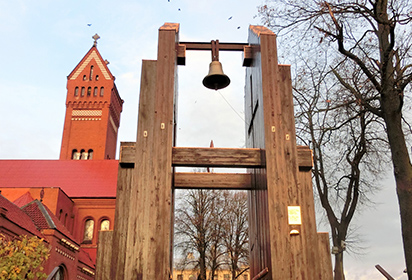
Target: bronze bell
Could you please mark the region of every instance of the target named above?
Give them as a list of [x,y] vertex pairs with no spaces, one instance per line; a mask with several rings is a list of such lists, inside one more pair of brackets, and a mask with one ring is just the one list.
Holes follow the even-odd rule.
[[216,90],[221,89],[226,87],[230,84],[230,80],[228,76],[223,73],[222,64],[218,61],[212,61],[209,66],[209,72],[207,76],[203,79],[203,85],[208,88]]
[[212,61],[209,66],[209,72],[207,76],[203,79],[203,85],[208,88],[216,90],[221,89],[226,87],[230,84],[230,80],[228,76],[223,73],[222,65],[219,61],[219,40],[211,40]]

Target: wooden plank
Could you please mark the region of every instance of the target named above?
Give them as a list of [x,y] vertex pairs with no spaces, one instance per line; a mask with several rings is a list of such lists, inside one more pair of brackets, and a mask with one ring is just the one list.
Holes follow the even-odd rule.
[[280,173],[285,170],[283,177],[285,190],[288,194],[287,199],[288,206],[300,206],[302,222],[299,226],[289,225],[289,232],[297,227],[300,234],[297,236],[290,235],[290,259],[291,263],[289,265],[291,269],[290,279],[309,279],[310,271],[314,268],[308,266],[307,260],[307,255],[312,251],[310,246],[306,248],[304,245],[309,233],[316,234],[316,231],[307,231],[307,221],[303,221],[303,212],[307,213],[308,210],[304,204],[305,199],[303,194],[304,188],[300,180],[298,171],[296,138],[292,86],[290,65],[278,65],[277,85],[279,92],[279,96],[274,98],[280,105],[280,111],[278,111],[278,119],[280,120],[279,131],[279,137],[283,147],[278,150],[281,156],[278,163],[281,168]]
[[260,149],[247,149],[225,148],[193,148],[173,147],[173,166],[201,167],[261,167],[264,163],[264,151]]
[[113,231],[99,231],[98,238],[97,250],[96,263],[96,271],[95,280],[108,280],[113,279],[110,275],[110,271],[112,264],[112,249]]
[[156,83],[153,95],[153,84],[150,85],[152,93],[144,97],[149,103],[146,107],[140,103],[139,110],[135,160],[135,182],[130,198],[131,203],[127,243],[127,255],[124,279],[169,279],[171,272],[172,211],[173,207],[172,186],[172,148],[174,144],[174,123],[176,64],[176,46],[178,35],[178,24],[166,24],[159,29],[158,53],[156,71]]
[[[263,106],[264,133],[267,161],[268,216],[269,224],[270,256],[272,279],[300,279],[296,274],[297,261],[292,253],[299,243],[300,237],[290,236],[290,232],[291,228],[288,224],[288,217],[287,206],[294,205],[290,192],[296,189],[297,183],[295,176],[297,172],[294,168],[295,161],[293,147],[296,139],[290,136],[291,130],[289,126],[293,119],[293,115],[285,107],[285,101],[279,84],[280,76],[277,60],[277,55],[276,36],[272,33],[259,33],[261,60],[262,100],[258,100]],[[304,269],[300,273],[304,274]]]
[[250,190],[251,186],[251,174],[241,173],[204,173],[200,172],[196,173],[187,173],[179,172],[175,173],[174,180],[174,188],[181,189],[219,189],[242,190]]
[[[121,152],[119,166],[117,188],[115,218],[114,228],[113,249],[111,275],[112,279],[127,279],[126,274],[136,270],[134,266],[138,256],[134,255],[136,245],[132,240],[136,238],[135,233],[136,205],[135,201],[137,193],[136,186],[136,171],[132,168],[123,168],[122,165],[126,164],[135,166],[136,156],[136,142],[128,142],[121,145]],[[138,140],[142,141],[144,132],[152,127],[152,120],[151,115],[154,109],[154,101],[152,97],[155,91],[156,81],[157,61],[143,60],[142,63],[140,96],[139,103],[138,136]],[[146,158],[145,154],[140,158]],[[139,167],[144,167],[140,163]]]
[[[179,42],[179,44],[186,45],[186,50],[205,50],[207,51],[212,49],[211,42]],[[243,51],[244,46],[248,46],[248,44],[246,43],[225,43],[219,42],[219,50],[222,51]]]
[[251,46],[244,46],[243,55],[242,53],[243,59],[243,61],[242,66],[247,67],[251,66],[253,59],[253,55],[252,50],[253,50]]
[[316,222],[312,181],[312,172],[309,170],[299,170],[299,177],[300,189],[301,189],[299,201],[302,212],[302,224],[301,228],[302,242],[302,246],[304,249],[302,252],[302,264],[307,270],[308,279],[325,279],[321,272],[321,258],[318,246],[312,246],[318,243],[318,235],[316,227]]
[[297,146],[298,161],[299,169],[304,171],[311,170],[313,166],[313,157],[311,149],[307,146]]
[[332,263],[329,237],[329,233],[327,232],[319,232],[318,235],[318,244],[319,260],[318,258],[319,266],[319,273],[322,277],[318,279],[325,280],[329,280],[333,279]]
[[135,150],[136,146],[136,142],[121,142],[120,149],[119,163],[121,167],[126,168],[134,168],[135,159],[135,155],[136,151]]
[[[272,279],[272,269],[269,232],[268,199],[267,182],[267,172],[266,168],[249,168],[248,172],[252,173],[252,189],[248,194],[249,221],[250,275],[254,276],[267,267],[269,271],[269,279]],[[253,52],[253,62],[251,67],[246,68],[245,93],[245,102],[246,138],[246,148],[256,148],[265,149],[264,127],[265,123],[263,112],[264,106],[257,106],[258,103],[263,105],[262,101],[261,66],[261,56],[259,51]],[[259,38],[250,30],[248,44],[258,46],[256,50],[260,49],[259,42]]]
[[[247,129],[247,147],[260,148],[265,150],[266,158],[266,167],[259,169],[255,168],[249,171],[254,173],[252,181],[252,189],[249,194],[249,200],[250,217],[249,221],[250,245],[251,249],[250,262],[251,276],[268,266],[270,275],[269,279],[319,279],[314,276],[316,255],[317,249],[310,245],[317,242],[316,225],[314,220],[313,201],[310,173],[312,166],[312,159],[311,152],[308,147],[297,147],[294,122],[293,101],[291,87],[290,66],[277,64],[276,36],[268,29],[261,27],[251,26],[249,37],[249,44],[259,46],[254,49],[251,67],[246,68],[245,106],[246,123],[251,125]],[[288,225],[288,206],[300,206],[302,219],[302,223],[298,225]],[[296,230],[300,233],[296,235],[290,234],[290,230]]]
[[186,45],[180,44],[177,47],[177,65],[181,65],[184,66],[186,61]]
[[[216,152],[218,153],[225,154],[229,157],[238,151],[249,154],[248,161],[244,166],[249,167],[254,167],[259,168],[264,167],[264,162],[262,163],[264,156],[264,150],[260,149],[253,149],[247,148],[246,151],[241,151],[245,149],[226,149],[226,151],[222,148],[212,148],[215,149],[220,149],[220,151],[214,151],[209,148],[195,148],[173,147],[173,153],[172,162],[173,166],[205,167],[241,167],[243,166],[238,163],[234,166],[234,158],[228,161],[227,166],[223,162],[223,155],[221,158],[219,163],[212,163],[215,165],[207,165],[208,160],[214,161],[213,158]],[[121,156],[119,160],[120,165],[126,168],[134,165],[135,157],[135,142],[121,142],[125,144],[121,148]],[[299,170],[310,170],[312,167],[312,153],[308,146],[297,146]],[[199,150],[202,149],[202,154],[212,153],[206,156],[209,159],[199,159],[195,160],[192,157],[201,155],[194,153]],[[234,156],[239,157],[239,154]],[[198,160],[200,163],[195,163]]]

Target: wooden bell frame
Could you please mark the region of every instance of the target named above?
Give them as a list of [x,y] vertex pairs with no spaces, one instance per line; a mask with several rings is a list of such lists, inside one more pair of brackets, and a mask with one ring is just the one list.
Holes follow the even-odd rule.
[[[246,149],[206,148],[189,148],[175,147],[177,84],[177,65],[185,65],[185,52],[191,50],[211,50],[212,43],[178,42],[179,24],[166,23],[159,29],[158,60],[143,60],[142,69],[137,137],[136,142],[121,142],[114,230],[100,233],[98,250],[96,279],[106,279],[104,275],[110,275],[109,279],[172,279],[174,188],[218,188],[248,190],[250,269],[251,279],[332,279],[331,262],[328,233],[317,233],[311,179],[312,157],[309,147],[296,145],[290,65],[278,65],[277,56],[276,35],[265,27],[250,25],[248,43],[219,43],[219,51],[243,51],[243,64],[246,68],[245,103],[246,133]],[[248,168],[246,174],[200,173],[175,173],[176,166]]]

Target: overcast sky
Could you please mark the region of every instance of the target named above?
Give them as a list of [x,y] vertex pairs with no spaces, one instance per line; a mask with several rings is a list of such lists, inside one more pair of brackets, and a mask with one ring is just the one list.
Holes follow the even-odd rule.
[[[0,0],[0,159],[58,159],[64,120],[67,77],[93,44],[92,36],[97,32],[101,38],[98,42],[98,48],[102,56],[110,62],[109,68],[116,79],[116,84],[124,103],[118,139],[122,141],[136,141],[138,99],[142,59],[156,59],[158,29],[165,22],[180,22],[180,40],[207,42],[218,38],[222,42],[247,42],[248,26],[260,24],[256,7],[261,4],[261,0],[188,0],[116,1],[64,1]],[[213,138],[216,147],[244,147],[243,95],[244,75],[240,53],[219,52],[224,71],[232,81],[229,87],[219,92],[210,91],[202,86],[201,81],[207,73],[210,60],[210,52],[187,52],[186,66],[179,66],[179,108],[177,146],[207,147]],[[397,201],[391,169],[387,180],[381,183],[383,189],[372,198],[376,203],[373,209],[367,208],[357,215],[356,224],[358,240],[363,240],[356,245],[365,248],[360,255],[347,255],[344,260],[348,279],[385,279],[373,266],[380,264],[397,279],[407,279],[402,272],[404,266]],[[287,57],[280,63],[291,64]],[[318,230],[328,230],[326,226],[320,226]]]

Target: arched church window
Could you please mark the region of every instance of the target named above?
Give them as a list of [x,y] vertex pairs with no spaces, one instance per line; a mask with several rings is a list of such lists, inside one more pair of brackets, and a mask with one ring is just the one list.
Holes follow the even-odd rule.
[[74,92],[74,96],[78,96],[79,95],[79,91],[78,93],[79,89],[80,88],[76,87]]
[[63,210],[61,209],[60,208],[59,215],[59,219],[61,222],[62,214]]
[[75,160],[79,160],[80,156],[80,152],[79,154],[77,149],[73,149],[72,152],[72,159]]
[[67,216],[68,216],[66,212],[64,220],[64,224],[67,228]]
[[89,160],[93,159],[93,151],[94,150],[90,149],[88,151],[88,158]]
[[91,81],[93,78],[93,70],[94,66],[92,65],[90,68],[90,73],[89,80]]
[[85,87],[82,87],[81,90],[81,96],[82,98],[85,94]]
[[94,224],[94,220],[90,219],[89,219],[85,221],[84,231],[83,242],[91,242],[93,238]]
[[85,74],[83,77],[84,82],[85,81],[86,81],[87,78]]
[[81,154],[80,159],[83,160],[87,160],[87,154],[83,148],[80,153]]
[[51,280],[64,280],[65,278],[66,273],[66,269],[62,265],[58,267],[55,267],[49,276],[49,277],[52,276],[50,279]]
[[91,87],[88,87],[87,92],[87,96],[91,96]]
[[97,97],[98,92],[98,88],[96,87],[94,87],[94,91],[93,96],[96,97]]
[[103,221],[102,219],[100,226],[100,230],[109,230],[110,228],[110,221],[108,219],[104,219]]
[[99,79],[99,75],[96,75],[96,78],[95,78],[97,82]]
[[104,95],[104,87],[101,87],[100,90],[100,96],[103,97]]

